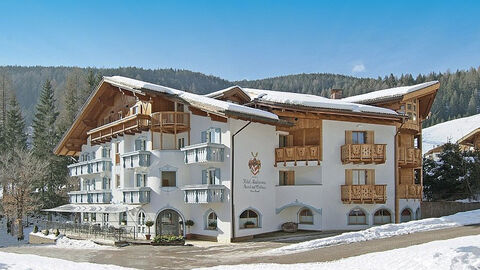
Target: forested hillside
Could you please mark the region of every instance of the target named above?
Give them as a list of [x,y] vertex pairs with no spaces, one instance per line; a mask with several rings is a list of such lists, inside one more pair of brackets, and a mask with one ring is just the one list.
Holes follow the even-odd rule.
[[258,80],[229,82],[220,78],[186,70],[162,69],[152,70],[132,67],[109,69],[61,67],[27,67],[5,66],[0,68],[0,74],[6,74],[10,81],[10,88],[14,90],[26,116],[27,124],[31,120],[41,87],[46,79],[50,79],[55,90],[55,96],[62,112],[65,102],[63,95],[68,87],[76,87],[77,97],[82,103],[91,90],[89,83],[89,75],[94,74],[97,82],[100,76],[121,75],[184,90],[202,94],[218,90],[235,84],[241,86],[313,94],[324,96],[328,96],[328,90],[332,88],[340,88],[344,90],[344,96],[355,95],[379,89],[414,84],[432,80],[439,80],[441,84],[440,90],[433,106],[431,118],[425,122],[426,126],[452,119],[471,115],[479,112],[480,69],[459,70],[455,72],[433,73],[414,77],[408,74],[397,77],[392,75],[382,78],[359,78],[341,75],[320,73],[314,74],[298,74]]

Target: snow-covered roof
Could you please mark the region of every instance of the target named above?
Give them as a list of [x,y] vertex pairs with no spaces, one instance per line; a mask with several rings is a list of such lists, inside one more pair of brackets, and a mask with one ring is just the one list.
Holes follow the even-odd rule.
[[205,96],[191,93],[167,87],[133,79],[121,76],[113,76],[111,77],[104,77],[104,81],[116,86],[126,88],[133,91],[149,90],[174,96],[183,100],[196,107],[215,112],[232,112],[274,120],[278,120],[278,116],[272,113],[266,111],[245,106],[229,102],[219,100]]
[[422,134],[422,150],[423,154],[424,154],[431,150],[448,142],[455,143],[467,135],[479,128],[480,128],[480,114],[471,116],[457,119],[445,122],[423,129]]
[[431,81],[427,82],[410,86],[405,86],[386,89],[371,92],[364,94],[343,98],[342,100],[347,102],[360,103],[366,104],[376,102],[398,98],[410,93],[420,90],[425,88],[440,83],[437,81]]
[[234,88],[238,88],[249,96],[253,100],[286,105],[292,105],[324,109],[344,110],[347,111],[363,113],[376,113],[392,115],[398,115],[395,111],[389,109],[367,105],[352,103],[337,99],[330,99],[315,95],[287,92],[268,90],[248,88],[238,87],[240,86],[234,86],[205,95],[211,97],[217,96]]

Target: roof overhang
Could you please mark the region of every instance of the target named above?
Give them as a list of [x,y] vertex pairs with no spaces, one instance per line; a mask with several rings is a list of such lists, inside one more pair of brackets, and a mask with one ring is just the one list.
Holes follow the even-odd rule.
[[68,204],[64,205],[49,209],[44,209],[41,211],[50,212],[76,213],[118,213],[127,212],[140,207],[140,205],[113,204]]

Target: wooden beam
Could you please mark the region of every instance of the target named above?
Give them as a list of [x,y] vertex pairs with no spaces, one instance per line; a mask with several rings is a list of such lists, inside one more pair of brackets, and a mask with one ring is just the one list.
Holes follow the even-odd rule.
[[225,117],[220,116],[213,114],[209,114],[210,117],[212,121],[214,121],[226,123],[228,119]]

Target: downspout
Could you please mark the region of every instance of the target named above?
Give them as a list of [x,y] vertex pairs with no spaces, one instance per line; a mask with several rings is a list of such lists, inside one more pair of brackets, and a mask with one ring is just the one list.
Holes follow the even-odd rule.
[[231,237],[232,242],[235,238],[235,218],[234,197],[234,168],[235,168],[234,164],[234,160],[235,154],[234,156],[235,142],[235,136],[252,123],[251,121],[250,121],[232,135],[231,140],[231,174],[232,172],[231,179],[231,189],[230,187],[231,195],[230,193],[231,197],[230,196],[231,202],[231,228],[232,232]]
[[395,149],[394,153],[395,167],[395,190],[394,188],[395,196],[395,223],[399,223],[400,219],[399,206],[399,197],[398,193],[399,179],[399,172],[398,151],[398,135],[405,122],[405,120],[404,120],[397,130],[394,137]]

